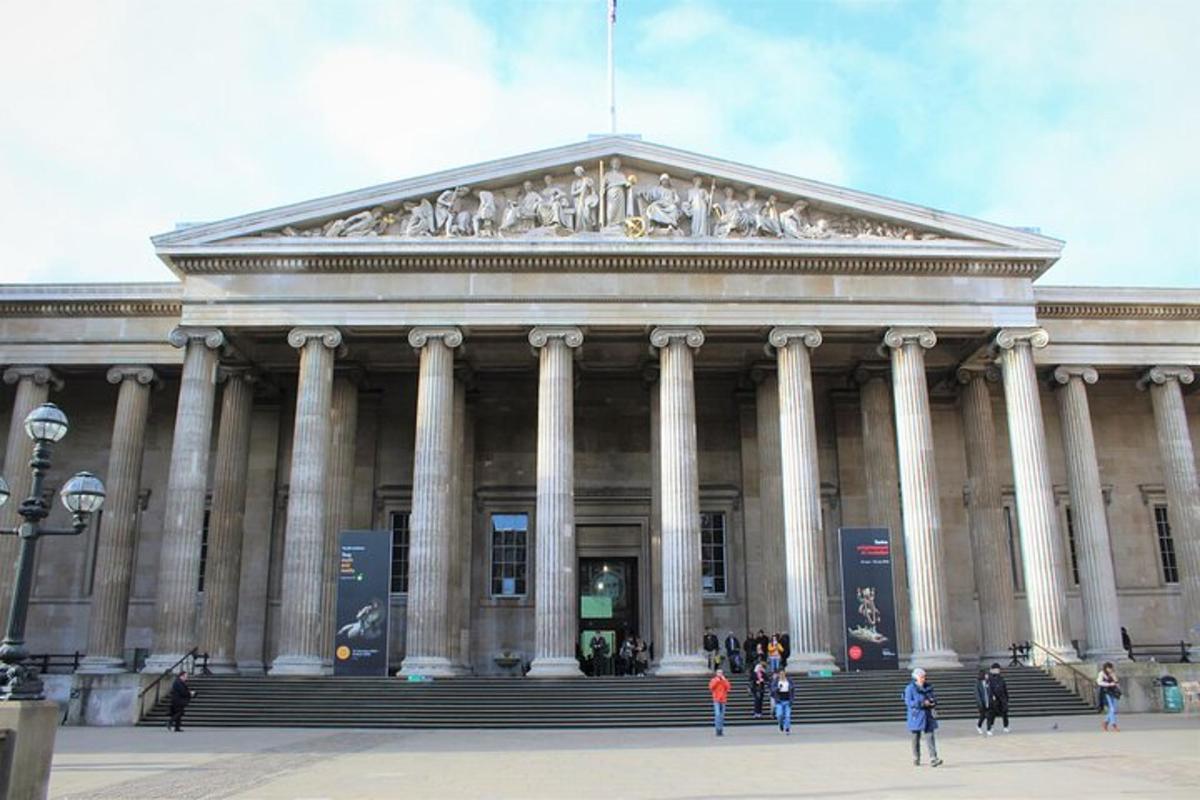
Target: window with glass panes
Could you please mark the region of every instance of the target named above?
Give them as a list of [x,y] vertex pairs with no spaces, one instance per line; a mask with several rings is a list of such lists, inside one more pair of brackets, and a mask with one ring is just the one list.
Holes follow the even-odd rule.
[[1179,575],[1175,550],[1168,515],[1167,505],[1154,505],[1154,518],[1163,579],[1164,583],[1179,583]]
[[200,559],[198,585],[198,591],[204,591],[205,584],[206,568],[208,549],[210,514],[210,509],[205,509],[203,520],[201,545],[200,550]]
[[408,594],[408,585],[409,545],[410,544],[409,529],[410,513],[406,511],[398,511],[390,513],[390,525],[392,532],[391,574],[391,593]]
[[528,515],[521,513],[497,513],[491,515],[492,541],[491,566],[491,595],[496,596],[523,596],[527,594],[527,555]]
[[1079,585],[1080,581],[1076,536],[1073,521],[1072,509],[1068,506],[1065,509],[1065,518],[1072,580],[1075,585]]
[[722,595],[726,593],[726,533],[725,514],[720,512],[703,512],[701,516],[702,558],[702,581],[704,594]]

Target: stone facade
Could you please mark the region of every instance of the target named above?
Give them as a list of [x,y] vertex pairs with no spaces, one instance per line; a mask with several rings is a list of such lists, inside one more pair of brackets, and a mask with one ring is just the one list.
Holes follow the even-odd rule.
[[[500,653],[515,653],[545,675],[574,674],[568,648],[577,640],[576,558],[633,558],[637,590],[634,623],[668,673],[701,671],[701,630],[787,629],[812,667],[840,660],[844,638],[836,541],[838,526],[888,525],[908,565],[896,584],[909,598],[904,646],[914,662],[941,665],[994,657],[1006,638],[1037,638],[1064,658],[1113,653],[1123,625],[1137,642],[1200,642],[1195,448],[1200,436],[1200,293],[1180,291],[1035,288],[1063,245],[1053,239],[624,139],[605,139],[157,236],[157,252],[180,277],[174,284],[0,287],[0,420],[47,392],[71,416],[72,433],[56,450],[51,487],[81,468],[101,472],[123,445],[108,487],[123,509],[77,539],[42,543],[28,633],[32,652],[68,653],[94,645],[97,671],[120,671],[142,649],[156,665],[203,641],[230,671],[316,674],[329,668],[329,526],[382,529],[408,519],[408,592],[392,594],[391,665],[421,674],[498,673]],[[319,236],[367,208],[390,208],[464,184],[490,191],[616,155],[638,175],[702,176],[877,223],[863,236],[805,237],[735,236],[606,233],[562,235]],[[493,591],[492,514],[528,515],[522,592]],[[703,519],[723,521],[722,571],[700,563]],[[1167,519],[1176,560],[1165,566],[1159,538]],[[19,425],[8,424],[10,461],[20,462]],[[142,419],[141,442],[113,433]],[[864,431],[888,431],[897,441],[864,440]],[[876,235],[904,228],[929,233],[916,237]],[[354,442],[333,442],[331,431],[351,430]],[[1066,522],[1074,507],[1075,563]],[[971,459],[986,441],[987,464]]]

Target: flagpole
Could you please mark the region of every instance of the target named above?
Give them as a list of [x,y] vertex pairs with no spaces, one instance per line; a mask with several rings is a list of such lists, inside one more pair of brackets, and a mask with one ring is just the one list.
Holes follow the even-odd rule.
[[615,135],[617,130],[615,99],[614,41],[614,32],[616,17],[616,0],[609,0],[607,53],[608,57],[608,77],[609,85],[608,89],[610,124],[611,133]]

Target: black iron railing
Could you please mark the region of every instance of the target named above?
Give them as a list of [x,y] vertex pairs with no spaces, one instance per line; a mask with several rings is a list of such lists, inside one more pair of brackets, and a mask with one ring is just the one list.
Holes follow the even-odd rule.
[[1138,661],[1147,661],[1151,660],[1166,663],[1190,663],[1189,655],[1190,643],[1183,641],[1158,644],[1152,643],[1131,643],[1127,651],[1131,660]]
[[170,682],[178,672],[185,671],[189,673],[210,674],[208,663],[209,657],[207,653],[199,653],[197,648],[192,648],[190,651],[169,667],[161,672],[158,676],[139,693],[139,718],[144,717],[147,712],[146,698],[153,694],[153,699],[150,703],[150,708],[156,706],[161,699],[164,684],[169,688]]

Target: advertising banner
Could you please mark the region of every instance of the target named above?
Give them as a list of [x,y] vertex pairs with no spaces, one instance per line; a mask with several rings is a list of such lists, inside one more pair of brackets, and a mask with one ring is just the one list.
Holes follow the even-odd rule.
[[898,656],[896,650],[896,628],[892,576],[892,564],[889,531],[885,528],[863,529],[842,527],[839,532],[843,597],[843,614],[845,642],[844,667],[847,671],[898,669]]
[[341,531],[339,541],[336,626],[334,641],[334,674],[338,676],[386,676],[388,672],[388,647],[391,571],[392,531]]

